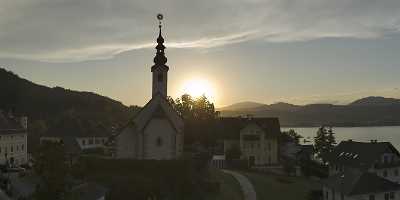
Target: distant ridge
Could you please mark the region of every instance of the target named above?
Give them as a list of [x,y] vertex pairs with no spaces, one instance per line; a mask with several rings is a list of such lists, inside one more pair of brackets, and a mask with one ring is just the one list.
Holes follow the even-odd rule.
[[357,100],[349,104],[350,105],[370,106],[383,105],[389,105],[400,104],[400,99],[390,98],[381,97],[377,96],[370,96],[372,97],[368,97]]
[[[380,97],[371,96],[357,100],[347,105],[321,104],[295,105],[282,102],[269,105],[255,102],[245,103],[242,107],[234,105],[243,105],[240,103],[236,104],[219,109],[222,116],[234,116],[251,114],[256,117],[279,117],[282,126],[297,126],[302,127],[326,125],[339,126],[345,126],[349,127],[354,126],[389,126],[400,125],[400,99]],[[241,109],[234,109],[239,107]]]
[[264,106],[266,106],[266,104],[259,103],[250,101],[243,101],[245,102],[241,102],[230,105],[225,107],[219,108],[219,110],[233,110],[231,111],[238,110],[251,110],[260,108]]

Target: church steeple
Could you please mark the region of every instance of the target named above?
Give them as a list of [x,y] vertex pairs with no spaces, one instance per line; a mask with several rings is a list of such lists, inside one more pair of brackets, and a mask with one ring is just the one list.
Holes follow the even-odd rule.
[[158,13],[157,18],[159,21],[159,34],[157,40],[156,52],[156,56],[154,58],[154,64],[151,69],[151,70],[153,74],[153,80],[152,95],[153,97],[158,94],[166,98],[167,96],[167,78],[169,67],[165,64],[167,63],[167,59],[164,51],[166,47],[164,45],[164,39],[162,36],[162,25],[161,20],[163,19],[163,15]]

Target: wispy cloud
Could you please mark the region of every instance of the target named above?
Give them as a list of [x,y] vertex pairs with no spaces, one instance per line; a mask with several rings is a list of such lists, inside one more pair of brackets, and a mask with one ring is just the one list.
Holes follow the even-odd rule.
[[259,40],[269,42],[305,41],[321,38],[379,38],[389,33],[398,32],[400,28],[400,0],[382,0],[378,2],[371,0],[296,0],[248,0],[242,1],[220,0],[189,1],[185,0],[145,1],[134,1],[116,0],[112,1],[98,0],[44,0],[14,1],[0,0],[0,24],[2,28],[0,32],[0,56],[5,57],[37,60],[49,62],[73,62],[96,59],[108,59],[122,52],[152,47],[156,30],[156,22],[154,16],[158,10],[163,11],[166,16],[165,25],[169,48],[209,48],[251,40]]

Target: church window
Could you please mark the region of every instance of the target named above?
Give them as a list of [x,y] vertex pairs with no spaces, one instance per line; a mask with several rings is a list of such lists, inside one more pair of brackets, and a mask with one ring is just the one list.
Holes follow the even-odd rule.
[[156,141],[156,145],[159,147],[162,146],[162,140],[159,136]]
[[383,173],[383,177],[387,177],[388,174],[386,170],[384,170]]
[[82,141],[82,145],[86,145],[86,140],[83,139]]
[[89,139],[89,142],[87,142],[91,145],[94,143],[93,140],[94,139]]
[[160,73],[159,73],[157,78],[158,80],[158,82],[162,82],[163,80],[163,75]]

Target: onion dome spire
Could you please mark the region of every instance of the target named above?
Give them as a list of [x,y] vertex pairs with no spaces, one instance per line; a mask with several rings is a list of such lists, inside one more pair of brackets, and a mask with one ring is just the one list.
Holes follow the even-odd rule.
[[165,65],[167,61],[167,59],[164,52],[165,48],[166,48],[163,43],[164,43],[164,39],[162,36],[162,23],[163,15],[158,13],[157,18],[159,21],[159,35],[157,39],[157,43],[158,43],[156,47],[157,53],[156,51],[156,55],[154,58],[154,63],[157,65]]

